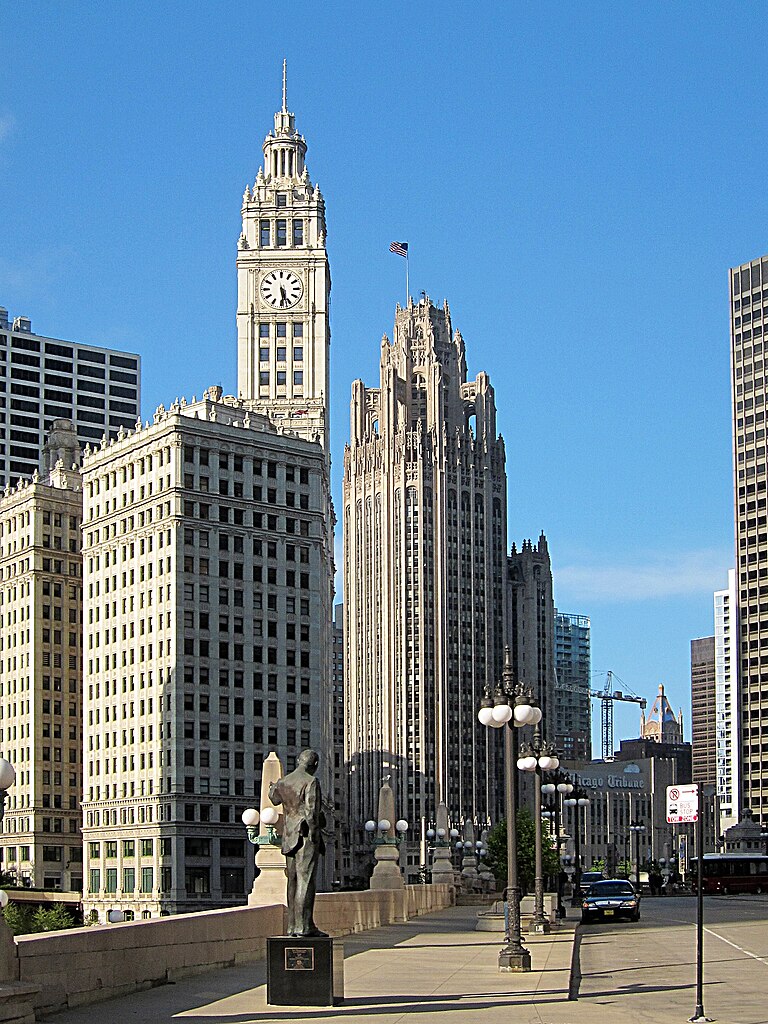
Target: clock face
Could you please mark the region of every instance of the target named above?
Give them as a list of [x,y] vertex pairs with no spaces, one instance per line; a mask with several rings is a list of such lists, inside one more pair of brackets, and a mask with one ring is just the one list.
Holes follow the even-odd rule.
[[287,309],[293,307],[301,299],[303,292],[303,286],[299,277],[290,271],[284,270],[272,270],[262,280],[260,288],[262,299],[276,309]]

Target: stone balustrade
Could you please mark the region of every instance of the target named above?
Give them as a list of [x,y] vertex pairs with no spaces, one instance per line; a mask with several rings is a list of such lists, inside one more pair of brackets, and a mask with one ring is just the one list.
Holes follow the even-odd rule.
[[[101,925],[16,938],[16,981],[41,987],[34,1004],[37,1016],[87,1004],[174,981],[185,976],[209,970],[263,959],[268,936],[284,933],[284,907],[280,904],[217,910],[110,925]],[[318,926],[336,937],[403,921],[453,904],[453,887],[446,885],[407,886],[401,891],[367,891],[317,894],[315,917]]]

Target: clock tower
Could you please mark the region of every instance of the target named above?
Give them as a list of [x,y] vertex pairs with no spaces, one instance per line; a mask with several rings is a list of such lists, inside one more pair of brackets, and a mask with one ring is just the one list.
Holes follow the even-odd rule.
[[325,204],[318,185],[312,185],[305,163],[306,141],[295,129],[295,115],[286,109],[286,70],[284,61],[282,109],[274,115],[274,127],[263,142],[264,164],[258,171],[254,184],[245,187],[242,208],[242,227],[237,256],[238,294],[237,320],[238,342],[238,394],[287,430],[319,443],[329,452],[329,301],[331,282],[326,245]]

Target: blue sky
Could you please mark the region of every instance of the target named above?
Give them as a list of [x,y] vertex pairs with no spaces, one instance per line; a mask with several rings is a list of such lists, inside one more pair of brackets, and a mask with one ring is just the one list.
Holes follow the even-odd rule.
[[[308,141],[308,168],[326,196],[332,269],[332,415],[335,494],[339,496],[351,380],[377,384],[379,343],[404,295],[403,262],[387,250],[394,238],[411,243],[411,291],[447,301],[466,340],[471,375],[486,369],[494,382],[508,457],[510,542],[546,532],[552,553],[558,606],[592,616],[594,670],[612,669],[631,689],[651,697],[663,680],[675,705],[689,705],[689,641],[712,631],[712,590],[725,585],[733,544],[730,438],[727,268],[767,252],[765,6],[622,3],[497,4],[417,3],[286,3],[267,8],[221,3],[81,2],[6,4],[0,13],[5,70],[0,100],[0,305],[29,316],[40,333],[139,351],[143,358],[144,412],[216,382],[235,390],[235,263],[242,187],[256,176],[262,141],[280,101],[281,59],[289,59],[289,105]],[[636,734],[636,709],[617,708],[617,728]]]

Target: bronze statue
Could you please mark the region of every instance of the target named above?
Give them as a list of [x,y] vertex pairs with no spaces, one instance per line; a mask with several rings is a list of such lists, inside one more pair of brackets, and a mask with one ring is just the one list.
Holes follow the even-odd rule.
[[325,826],[320,784],[315,775],[319,761],[318,754],[312,750],[305,750],[299,755],[297,769],[270,785],[269,798],[274,805],[283,805],[284,815],[281,848],[286,858],[288,917],[287,934],[293,936],[326,936],[314,924],[313,913],[316,890],[316,876],[319,858],[326,851],[321,829]]

